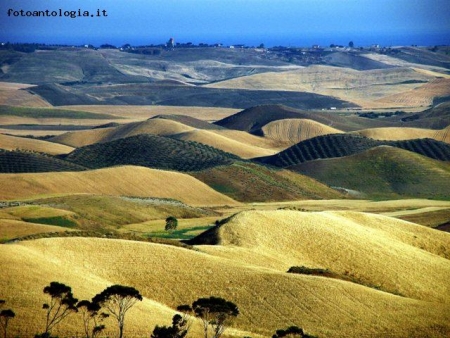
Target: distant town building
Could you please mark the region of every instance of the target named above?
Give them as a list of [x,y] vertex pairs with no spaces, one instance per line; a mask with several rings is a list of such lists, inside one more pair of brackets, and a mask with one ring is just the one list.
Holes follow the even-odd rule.
[[171,37],[167,43],[166,45],[168,49],[173,49],[175,46],[175,42],[173,37]]

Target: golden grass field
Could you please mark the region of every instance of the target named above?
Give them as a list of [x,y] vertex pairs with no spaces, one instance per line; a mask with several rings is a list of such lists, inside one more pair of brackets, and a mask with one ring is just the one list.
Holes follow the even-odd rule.
[[[303,91],[332,96],[357,104],[364,108],[413,107],[430,105],[433,97],[439,95],[449,95],[450,91],[447,79],[437,79],[440,75],[430,72],[419,71],[408,67],[391,69],[360,71],[328,66],[311,66],[303,69],[276,73],[262,73],[219,82],[207,85],[214,88],[236,88],[245,89]],[[428,82],[426,83],[403,83],[410,80]]]
[[131,122],[136,121],[140,121],[159,115],[185,115],[211,122],[227,117],[236,113],[241,110],[237,109],[214,107],[197,107],[193,106],[188,107],[182,106],[143,106],[135,105],[131,106],[127,105],[75,105],[71,106],[60,106],[61,109],[84,111],[96,113],[105,113],[117,116],[119,118],[124,118]]
[[330,134],[343,133],[342,131],[325,125],[312,120],[304,119],[285,119],[273,121],[267,124],[262,128],[265,137],[276,140],[290,143],[291,144],[295,144],[300,142],[317,136]]
[[125,166],[82,172],[35,173],[29,174],[0,174],[1,185],[0,186],[0,200],[23,199],[45,195],[44,196],[79,193],[113,195],[145,197],[174,198],[190,205],[212,206],[217,205],[238,205],[239,203],[215,191],[205,184],[186,174],[179,173],[134,166]]
[[105,128],[65,133],[52,138],[52,141],[74,147],[79,147],[101,142],[107,142],[127,137],[143,134],[151,134],[163,136],[170,136],[181,140],[194,141],[212,146],[239,156],[243,158],[250,158],[254,157],[272,155],[279,151],[283,150],[285,143],[277,142],[273,140],[254,136],[243,131],[231,130],[208,130],[198,129],[173,120],[163,119],[152,119],[144,121],[128,123],[117,127]]
[[40,97],[36,95],[33,95],[22,89],[28,88],[34,86],[28,84],[16,83],[0,82],[0,105],[4,105],[34,107],[50,107],[51,105]]
[[431,138],[443,142],[450,143],[450,125],[443,129],[439,130],[435,130],[419,128],[398,128],[394,127],[382,128],[375,128],[360,130],[353,133],[362,135],[366,137],[381,140],[406,140],[424,138]]
[[[0,246],[1,257],[0,269],[9,273],[0,280],[1,289],[9,289],[7,303],[18,315],[11,323],[11,332],[18,332],[21,323],[27,323],[25,331],[33,333],[41,328],[44,320],[40,304],[46,300],[41,289],[51,281],[56,280],[71,286],[77,298],[89,298],[113,283],[135,286],[146,299],[130,311],[125,330],[131,336],[148,335],[156,324],[169,324],[175,306],[184,303],[190,303],[199,297],[213,295],[223,297],[238,304],[241,314],[233,324],[233,330],[226,332],[228,337],[270,337],[276,329],[295,324],[320,337],[446,337],[450,332],[449,317],[450,235],[389,217],[357,212],[306,212],[279,210],[275,211],[249,211],[237,215],[215,233],[221,245],[213,246],[197,246],[197,251],[156,244],[117,240],[78,238],[59,238],[35,240]],[[323,268],[349,275],[365,283],[379,287],[382,291],[359,284],[336,279],[285,273],[293,265]],[[72,331],[80,327],[79,317],[74,316],[58,332]],[[200,333],[201,327],[197,321],[193,326],[194,332]],[[108,322],[108,327],[113,329],[113,322]]]
[[30,139],[21,137],[17,137],[8,135],[0,134],[0,148],[7,150],[20,150],[40,152],[50,154],[52,155],[65,154],[69,153],[75,149],[69,146],[64,145],[41,140]]

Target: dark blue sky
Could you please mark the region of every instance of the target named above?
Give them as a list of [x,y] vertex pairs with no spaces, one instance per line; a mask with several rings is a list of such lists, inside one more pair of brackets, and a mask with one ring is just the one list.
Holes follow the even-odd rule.
[[[99,45],[105,43],[120,45],[127,43],[135,45],[164,43],[172,36],[176,42],[211,43],[258,45],[263,42],[266,46],[280,45],[291,46],[308,46],[312,44],[328,45],[332,43],[345,45],[352,39],[356,46],[378,43],[384,45],[423,45],[450,44],[450,0],[113,0],[74,0],[58,1],[2,0],[0,4],[0,42],[33,42],[65,44],[90,44]],[[21,9],[25,11],[59,11],[88,11],[95,17],[27,17],[15,16]],[[96,17],[98,9],[107,11],[107,17]],[[9,9],[14,10],[8,16]]]

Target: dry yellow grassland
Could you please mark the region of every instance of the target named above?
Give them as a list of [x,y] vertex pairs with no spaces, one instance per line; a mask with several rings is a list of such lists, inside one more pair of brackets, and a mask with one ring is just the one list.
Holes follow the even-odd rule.
[[[199,251],[148,243],[90,238],[62,238],[44,239],[0,246],[0,270],[8,272],[0,278],[0,289],[9,291],[5,299],[17,314],[10,331],[15,333],[20,323],[26,323],[29,330],[38,326],[43,317],[40,304],[45,300],[41,289],[53,280],[71,285],[77,298],[89,298],[109,285],[117,283],[134,286],[147,298],[131,310],[126,325],[127,331],[148,335],[156,324],[168,325],[173,314],[169,309],[205,296],[215,295],[236,302],[241,313],[228,333],[235,337],[252,336],[270,337],[276,329],[295,324],[320,337],[444,337],[450,333],[449,298],[448,279],[450,275],[450,261],[434,253],[443,244],[449,250],[450,236],[414,224],[380,216],[350,212],[332,212],[308,213],[292,211],[250,211],[238,215],[220,229],[221,246],[198,246]],[[286,273],[287,268],[293,265],[305,265],[311,267],[327,267],[336,272],[348,270],[360,278],[369,277],[385,288],[393,287],[404,296],[396,295],[342,280]],[[61,330],[74,330],[78,323],[69,320]],[[198,333],[202,329],[198,322],[192,326]]]
[[40,152],[50,154],[52,155],[65,154],[69,153],[75,149],[66,145],[56,144],[51,142],[26,138],[18,137],[7,135],[0,134],[0,148],[7,150],[23,150]]
[[106,142],[122,138],[143,134],[152,134],[162,136],[173,136],[182,140],[194,141],[212,146],[237,155],[244,158],[248,158],[272,155],[288,146],[281,142],[277,142],[269,139],[255,136],[242,131],[226,130],[204,130],[195,128],[176,121],[165,119],[151,119],[146,121],[130,123],[117,127],[65,133],[52,139],[52,141],[75,147],[79,147],[100,142]]
[[146,197],[172,198],[179,200],[187,204],[198,206],[227,205],[240,205],[236,201],[217,192],[198,180],[186,174],[134,166],[117,167],[81,172],[62,172],[22,174],[0,174],[1,185],[0,186],[0,200],[31,198],[41,195],[64,194],[82,193]]
[[72,212],[65,210],[48,207],[31,205],[25,205],[23,206],[0,208],[0,240],[7,240],[28,235],[51,232],[71,231],[70,229],[58,226],[47,225],[23,221],[27,219],[44,218],[62,216],[66,216],[70,217],[76,215]]
[[411,68],[400,68],[396,69],[359,71],[351,69],[327,66],[312,66],[303,69],[278,73],[272,72],[247,76],[215,83],[206,86],[216,88],[233,88],[263,90],[303,91],[332,96],[357,104],[364,108],[400,107],[414,107],[418,105],[414,96],[410,96],[410,101],[406,100],[400,101],[392,95],[407,92],[421,86],[416,83],[401,83],[410,80],[432,81],[437,78],[430,73],[418,72]]
[[416,128],[400,128],[396,127],[376,128],[366,129],[353,132],[351,133],[355,134],[359,134],[373,139],[384,140],[404,140],[424,138],[432,138],[439,141],[450,143],[450,126],[441,130],[437,130]]
[[51,105],[40,97],[36,95],[33,95],[26,91],[21,89],[32,87],[34,86],[29,84],[16,83],[0,82],[0,105],[20,106],[25,107],[50,107]]
[[34,223],[26,222],[18,220],[10,219],[4,219],[0,217],[0,241],[4,240],[8,240],[29,235],[52,232],[57,232],[72,231],[69,229],[57,226],[46,225]]
[[22,136],[23,137],[31,135],[36,136],[41,136],[56,135],[61,134],[66,132],[67,131],[59,130],[49,130],[51,129],[46,130],[44,129],[36,130],[16,129],[0,128],[0,134],[8,134],[20,137]]
[[96,113],[105,113],[114,115],[120,118],[124,118],[131,122],[136,121],[142,121],[158,115],[184,115],[207,121],[216,121],[234,114],[240,111],[240,109],[211,107],[179,106],[156,106],[122,105],[75,105],[71,106],[59,106],[58,108],[62,109],[91,112]]
[[393,105],[397,107],[409,105],[414,106],[428,106],[433,104],[433,99],[436,97],[446,96],[450,95],[450,78],[438,78],[430,82],[420,86],[415,86],[415,87],[400,93],[393,94],[377,99],[376,102],[383,103],[388,103]]
[[295,144],[310,138],[322,135],[341,133],[344,133],[339,130],[309,119],[284,119],[271,122],[263,127],[264,136],[272,139]]
[[17,218],[35,218],[45,217],[68,216],[74,216],[74,213],[66,210],[43,206],[35,205],[23,205],[21,206],[11,207],[0,209],[0,216],[7,214]]
[[52,141],[58,143],[77,148],[80,147],[90,145],[96,143],[101,142],[110,135],[110,133],[114,131],[116,127],[111,127],[109,128],[101,128],[97,129],[68,132],[64,133],[52,138]]
[[[178,139],[197,142],[209,145],[211,146],[236,155],[242,158],[247,159],[257,157],[273,155],[279,151],[277,149],[261,147],[261,146],[250,145],[245,142],[245,139],[252,138],[252,135],[248,134],[248,137],[244,136],[239,137],[244,141],[240,141],[232,136],[234,135],[246,133],[244,132],[229,133],[229,134],[220,131],[210,130],[196,130],[175,135],[173,136]],[[270,145],[263,138],[259,143],[263,146]],[[255,140],[258,137],[254,136]]]
[[[283,210],[285,211],[257,211],[238,214],[232,221],[221,228],[219,234],[222,246],[238,247],[240,252],[245,248],[256,260],[260,256],[270,258],[267,268],[278,268],[284,271],[294,265],[303,265],[315,268],[327,268],[341,274],[349,274],[372,285],[377,285],[389,291],[425,301],[448,302],[450,298],[450,288],[446,281],[450,276],[450,235],[418,225],[384,216],[347,211],[314,213]],[[246,255],[239,254],[228,258],[239,260]],[[215,247],[211,247],[207,252],[214,253]]]
[[90,130],[68,132],[57,136],[52,139],[53,142],[69,145],[75,147],[80,147],[101,142],[107,142],[122,138],[143,134],[169,135],[186,131],[195,129],[171,120],[156,119],[146,121],[129,123],[116,127],[102,128]]
[[431,66],[423,64],[412,63],[401,59],[377,53],[366,53],[363,57],[373,60],[389,65],[399,67],[409,67],[413,69],[418,72],[422,72],[422,73],[436,77],[450,78],[450,74],[447,74],[448,69],[436,66]]

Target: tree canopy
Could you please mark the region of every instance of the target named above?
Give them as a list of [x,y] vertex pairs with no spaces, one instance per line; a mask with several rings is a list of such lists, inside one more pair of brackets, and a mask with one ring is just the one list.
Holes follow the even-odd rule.
[[176,230],[177,226],[178,226],[178,222],[177,218],[173,217],[174,216],[170,216],[166,218],[166,222],[165,229],[167,231],[171,231]]
[[123,338],[123,333],[125,317],[126,312],[138,301],[142,301],[143,298],[139,291],[134,288],[129,286],[117,285],[113,285],[108,287],[100,293],[93,297],[92,302],[98,304],[103,307],[118,321],[119,331],[119,338]]
[[208,338],[208,328],[211,327],[213,332],[213,338],[218,338],[221,336],[232,318],[238,316],[239,312],[237,305],[222,298],[212,296],[208,298],[200,298],[193,302],[192,306],[195,316],[196,316],[202,319],[204,327],[204,334],[205,338]]
[[51,332],[52,329],[72,312],[77,312],[76,303],[79,301],[72,295],[71,287],[59,282],[52,282],[47,286],[42,291],[50,296],[50,303],[44,303],[42,308],[46,311],[46,325],[44,334],[47,335]]

